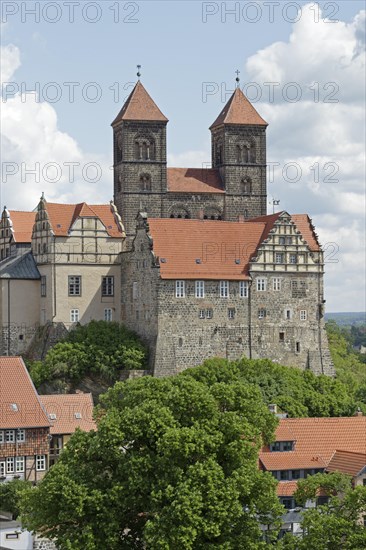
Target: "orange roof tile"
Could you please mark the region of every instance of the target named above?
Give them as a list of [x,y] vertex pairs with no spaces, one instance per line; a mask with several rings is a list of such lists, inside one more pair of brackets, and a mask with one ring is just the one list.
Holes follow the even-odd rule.
[[248,264],[260,242],[265,223],[210,221],[212,220],[148,219],[150,233],[153,239],[153,247],[155,255],[160,257],[160,276],[164,279],[214,279],[243,280],[248,279]]
[[119,113],[112,123],[112,126],[123,120],[150,121],[158,121],[167,122],[168,120],[163,114],[148,93],[140,81],[138,81]]
[[21,357],[9,357],[0,356],[0,429],[32,428],[43,427],[49,427],[50,424],[47,416],[40,402],[39,397],[23,361]]
[[29,243],[31,242],[33,227],[35,220],[36,212],[32,212],[16,211],[13,210],[9,211],[10,219],[12,223],[14,241],[20,243]]
[[[39,395],[40,399],[48,415],[51,424],[50,433],[54,435],[57,434],[73,434],[78,427],[84,431],[96,430],[96,424],[93,419],[93,402],[91,393],[78,393],[74,394]],[[52,415],[56,416],[55,420]]]
[[236,88],[231,97],[215,121],[210,127],[210,129],[223,124],[253,125],[268,126],[267,122],[261,117],[253,106],[243,93],[240,88]]
[[306,214],[292,214],[291,217],[297,228],[301,233],[305,241],[307,241],[310,250],[315,251],[319,251],[320,247],[315,234],[314,228],[308,215]]
[[224,191],[220,175],[219,170],[215,169],[191,168],[167,168],[168,192],[204,193],[224,193]]
[[267,448],[263,448],[259,455],[260,461],[266,470],[308,469],[312,468],[318,469],[327,467],[336,449],[346,449],[353,452],[360,453],[366,453],[366,417],[360,416],[358,417],[312,418],[281,419],[276,432],[276,441],[289,440],[289,433],[293,434],[291,441],[295,441],[295,451],[270,452]]
[[328,473],[329,472],[334,472],[336,471],[356,476],[366,467],[366,452],[360,453],[352,452],[344,450],[336,450],[331,459],[326,469]]
[[51,226],[56,236],[67,236],[70,229],[78,217],[96,217],[102,222],[105,227],[107,232],[110,237],[118,238],[122,236],[122,231],[116,221],[110,205],[87,205],[86,203],[72,204],[62,204],[45,202],[45,207],[48,214]]
[[293,495],[297,489],[297,481],[280,481],[277,486],[276,490],[278,498],[279,497],[284,497],[293,496]]

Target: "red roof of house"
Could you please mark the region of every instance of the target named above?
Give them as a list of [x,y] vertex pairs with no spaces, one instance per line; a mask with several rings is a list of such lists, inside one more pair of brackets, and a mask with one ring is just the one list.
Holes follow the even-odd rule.
[[265,223],[211,221],[211,220],[157,219],[148,218],[149,230],[153,240],[153,247],[155,255],[160,257],[160,276],[164,279],[186,279],[243,280],[248,279],[248,268],[249,262],[261,240],[261,236],[265,227]]
[[357,476],[366,466],[366,452],[359,453],[346,450],[336,450],[333,455],[326,469],[328,473],[337,471],[354,476]]
[[277,486],[276,488],[277,496],[280,497],[287,497],[292,496],[297,489],[297,481],[280,481]]
[[301,233],[304,239],[307,243],[311,251],[319,251],[320,247],[315,233],[314,228],[308,215],[306,214],[292,214],[291,217],[297,228]]
[[36,212],[28,212],[11,210],[10,212],[9,210],[10,220],[12,223],[13,235],[14,241],[18,243],[29,243],[31,242],[33,226],[35,221]]
[[327,468],[336,450],[344,450],[357,453],[366,453],[366,417],[362,416],[353,417],[319,418],[305,418],[281,419],[276,432],[276,441],[291,440],[295,442],[295,451],[270,452],[268,448],[263,448],[259,456],[260,461],[266,470],[272,471],[294,469],[313,469]]
[[50,423],[40,401],[36,390],[30,377],[27,369],[21,357],[7,357],[2,356],[0,359],[0,429],[32,428],[45,427],[49,427]]
[[[77,393],[75,394],[41,395],[40,399],[48,415],[51,424],[50,433],[53,435],[60,434],[73,434],[78,427],[84,431],[96,430],[96,424],[93,419],[93,402],[91,393]],[[56,418],[52,418],[54,414]]]
[[268,126],[267,122],[261,117],[253,106],[243,93],[240,88],[236,88],[230,99],[222,110],[217,118],[211,126],[210,129],[223,124],[253,125]]
[[168,120],[163,114],[148,93],[140,81],[138,81],[123,106],[119,113],[112,123],[112,126],[123,120],[150,121],[160,121],[167,122]]
[[83,217],[88,217],[97,218],[101,221],[110,237],[118,238],[123,235],[122,230],[113,213],[111,205],[107,204],[103,205],[89,205],[85,203],[73,204],[62,204],[45,202],[45,208],[48,214],[49,220],[53,230],[56,236],[67,236],[76,219]]
[[224,193],[224,191],[220,175],[218,169],[190,168],[168,168],[167,171],[168,191],[182,193]]

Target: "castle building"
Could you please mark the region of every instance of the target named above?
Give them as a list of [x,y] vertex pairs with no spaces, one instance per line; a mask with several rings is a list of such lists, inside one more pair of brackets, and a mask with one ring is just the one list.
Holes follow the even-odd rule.
[[[52,323],[62,324],[68,329],[77,322],[86,323],[93,319],[117,320],[122,322],[142,336],[150,346],[151,370],[155,376],[171,375],[214,356],[236,359],[244,355],[251,358],[268,358],[280,363],[334,376],[324,325],[323,253],[310,218],[306,214],[266,213],[266,123],[238,87],[210,128],[212,141],[211,166],[207,168],[167,168],[167,120],[139,80],[113,123],[114,181],[114,201],[109,205],[58,205],[49,203],[42,197],[35,214],[29,214],[27,237],[20,237],[20,214],[4,210],[1,221],[0,271],[3,353],[19,348],[21,313],[11,320],[8,313],[17,307],[17,298],[10,298],[5,288],[19,276],[18,285],[40,288],[27,299],[35,318],[26,320],[27,327]],[[24,276],[25,267],[17,264],[19,255],[28,257],[29,279]],[[27,345],[33,333],[29,327]]]

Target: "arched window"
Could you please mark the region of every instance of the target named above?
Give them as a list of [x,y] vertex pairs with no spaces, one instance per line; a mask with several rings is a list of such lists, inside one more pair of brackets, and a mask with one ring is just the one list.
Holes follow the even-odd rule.
[[141,174],[140,179],[140,190],[146,192],[152,191],[151,190],[151,178],[150,174]]
[[176,205],[178,206],[173,207],[170,214],[170,218],[189,219],[191,218],[190,214],[184,206]]
[[135,160],[140,160],[144,161],[155,160],[155,144],[153,139],[145,137],[137,137],[135,140],[135,145],[134,156]]
[[251,143],[250,147],[248,150],[248,162],[251,163],[255,163],[256,161],[256,154],[255,147],[254,143]]
[[116,138],[116,160],[117,162],[121,162],[122,158],[122,135],[120,134],[118,134]]
[[240,163],[242,162],[242,147],[239,145],[237,145],[237,162]]
[[208,207],[204,212],[203,220],[204,219],[217,220],[221,220],[222,218],[222,212],[214,207]]
[[252,186],[250,178],[246,177],[247,178],[242,179],[242,191],[244,195],[250,195],[252,191]]

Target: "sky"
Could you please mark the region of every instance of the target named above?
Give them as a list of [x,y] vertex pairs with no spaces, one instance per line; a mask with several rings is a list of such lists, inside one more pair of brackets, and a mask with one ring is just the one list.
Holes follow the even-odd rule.
[[240,70],[240,87],[269,125],[267,131],[267,153],[268,213],[273,211],[272,199],[281,200],[275,208],[293,213],[309,213],[325,252],[325,293],[327,311],[365,311],[365,305],[365,19],[364,2],[351,0],[331,2],[244,1],[240,2],[160,1],[5,1],[1,2],[1,175],[0,204],[10,209],[32,210],[43,191],[50,202],[108,202],[113,195],[112,160],[112,131],[110,125],[136,81],[136,66],[140,64],[143,84],[168,119],[168,166],[207,166],[210,161],[210,126],[234,90],[236,70]]

